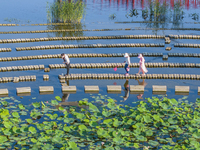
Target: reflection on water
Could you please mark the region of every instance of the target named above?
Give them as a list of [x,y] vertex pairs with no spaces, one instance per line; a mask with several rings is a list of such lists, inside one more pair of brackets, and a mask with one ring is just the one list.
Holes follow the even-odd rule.
[[57,110],[60,106],[64,107],[69,106],[74,106],[84,108],[86,108],[86,106],[79,106],[79,102],[77,101],[67,101],[63,102],[59,103],[60,104],[56,106]]
[[[84,27],[86,26],[82,25],[82,23],[78,23],[78,24],[60,25],[53,25],[47,26],[47,30],[72,30],[70,31],[62,32],[64,31],[58,32],[54,32],[50,33],[50,31],[47,35],[50,37],[55,37],[53,36],[60,37],[75,37],[84,36],[83,27]],[[78,31],[79,30],[81,31]]]
[[[63,93],[62,100],[61,104],[60,102],[59,105],[56,107],[62,106],[63,107],[70,106],[74,106],[84,108],[86,108],[86,106],[79,106],[79,102],[77,101],[69,101],[69,99],[70,93]],[[69,80],[66,80],[66,86],[69,86]]]
[[125,102],[128,98],[129,96],[129,80],[127,78],[124,84],[124,88],[125,94],[123,98]]
[[[115,10],[120,11],[125,7],[126,7],[126,12],[124,15],[125,18],[130,19],[133,21],[143,21],[149,22],[145,24],[147,28],[164,28],[169,27],[169,23],[173,25],[170,27],[176,28],[180,28],[183,23],[183,19],[188,22],[188,18],[191,22],[193,20],[197,21],[199,20],[199,16],[198,12],[195,12],[194,13],[195,8],[197,11],[200,7],[200,1],[198,0],[184,0],[186,1],[178,0],[109,0],[109,2],[105,0],[105,1],[102,0],[101,2],[93,1],[93,3],[100,3],[100,5],[104,5],[106,7],[114,7]],[[113,13],[108,16],[112,20],[120,18],[120,14]],[[100,9],[101,12],[104,9]]]
[[199,21],[199,14],[195,13],[192,13],[188,15],[194,20],[197,21]]
[[[138,81],[138,85],[143,85],[144,87],[144,89],[147,84],[143,78],[141,82],[139,79],[135,79]],[[143,94],[139,94],[138,96],[137,94],[137,99],[143,99],[142,95],[143,97]]]
[[125,7],[126,9],[127,10],[131,8],[132,9],[141,9],[139,8],[146,9],[144,8],[149,7],[154,3],[162,5],[169,5],[172,9],[174,8],[176,3],[179,3],[180,6],[185,8],[188,9],[198,9],[200,6],[200,1],[198,0],[183,0],[185,1],[179,0],[108,0],[110,1],[106,0],[97,1],[93,0],[93,3],[100,3],[101,7],[104,4],[105,7],[109,7],[109,8],[114,5],[117,9],[118,10]]
[[63,94],[62,98],[62,102],[63,102],[67,101],[70,95],[69,93],[67,94]]
[[[183,20],[184,16],[183,6],[182,6],[180,1],[177,1],[172,3],[172,1],[170,1],[170,4],[165,1],[153,0],[155,1],[148,1],[150,2],[146,3],[145,8],[142,4],[142,8],[141,17],[146,21],[150,21],[154,23],[146,23],[147,27],[154,28],[164,28],[168,26],[168,23],[172,23],[172,26],[175,27],[179,27],[181,24]],[[139,16],[139,13],[138,14]]]
[[[67,94],[63,94],[62,98],[62,102],[64,102],[68,101],[68,99],[70,95],[69,93],[65,93]],[[65,81],[67,82],[67,86],[69,86],[69,80]]]
[[[124,92],[123,101],[120,102],[122,102],[126,101],[129,97],[130,92],[129,79],[126,79],[124,85]],[[144,89],[147,84],[147,81],[146,83],[144,79],[141,80],[141,81],[138,79],[134,79],[137,80],[138,84],[139,85],[143,85],[144,87]],[[136,96],[138,100],[139,99],[143,99],[142,95],[143,97],[143,92],[141,93]]]

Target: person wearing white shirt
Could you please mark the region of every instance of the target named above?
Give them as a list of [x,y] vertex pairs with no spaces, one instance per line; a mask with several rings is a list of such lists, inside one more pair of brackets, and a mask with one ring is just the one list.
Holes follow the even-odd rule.
[[130,67],[129,69],[130,63],[130,57],[127,52],[126,54],[125,52],[124,58],[125,56],[125,60],[124,63],[126,63],[125,66],[126,75],[125,73],[126,76],[129,75]]
[[67,54],[62,53],[61,56],[64,61],[63,63],[65,63],[67,68],[67,74],[65,75],[69,75],[70,63],[70,62],[69,58]]

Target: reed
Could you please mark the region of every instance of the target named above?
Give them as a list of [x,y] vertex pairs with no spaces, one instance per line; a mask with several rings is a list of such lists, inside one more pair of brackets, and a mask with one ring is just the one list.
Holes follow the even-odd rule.
[[77,0],[77,1],[72,0],[70,1],[57,1],[49,5],[49,3],[47,3],[47,17],[50,23],[51,22],[56,22],[73,23],[79,23],[83,17],[85,12],[85,5],[81,0]]

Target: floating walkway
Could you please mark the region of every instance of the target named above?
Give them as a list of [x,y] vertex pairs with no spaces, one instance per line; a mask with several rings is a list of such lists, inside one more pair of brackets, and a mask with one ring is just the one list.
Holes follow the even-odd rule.
[[175,42],[174,47],[187,48],[200,48],[200,44],[190,44],[186,43],[184,44],[180,43],[176,43]]
[[[167,22],[161,21],[126,21],[122,22],[116,22],[114,23],[119,24],[124,23],[122,24],[129,23],[165,23]],[[183,23],[194,24],[200,24],[200,22],[185,22]],[[168,23],[175,23],[171,21],[170,21]]]
[[120,35],[116,36],[88,36],[72,37],[52,37],[36,38],[29,38],[13,39],[0,39],[0,43],[16,43],[29,42],[33,42],[50,41],[67,40],[91,40],[108,39],[164,39],[165,37],[166,36],[158,35]]
[[1,77],[0,79],[0,83],[14,82],[15,83],[27,81],[36,81],[36,75],[28,75],[30,76],[26,76],[12,77]]
[[[66,49],[83,48],[111,48],[128,47],[165,47],[165,44],[163,43],[120,43],[116,44],[86,44],[70,45],[48,45],[40,46],[24,47],[16,47],[16,51],[34,50],[39,50],[56,49]],[[175,42],[174,47],[178,47],[195,48],[200,48],[200,44],[182,44],[176,43]],[[171,50],[171,46],[170,48],[169,50]],[[167,50],[169,49],[165,49]]]
[[[24,25],[29,26],[43,26],[56,25],[69,25],[73,23],[41,23],[39,24],[21,24],[21,26],[26,26]],[[0,24],[0,26],[20,26],[20,24]]]
[[0,32],[0,34],[23,34],[30,33],[28,34],[33,33],[44,33],[59,32],[76,32],[91,31],[111,31],[126,30],[133,30],[130,28],[125,29],[119,28],[121,29],[91,29],[93,30],[85,29],[71,29],[55,30],[43,30],[27,31],[4,31]]
[[[0,62],[13,61],[27,60],[38,59],[48,59],[61,58],[61,55],[59,54],[45,54],[47,55],[42,55],[28,56],[10,57],[2,57],[0,58]],[[124,57],[124,53],[78,53],[76,54],[67,54],[69,58],[78,58],[95,57]],[[149,53],[146,52],[142,53],[144,57],[162,57],[166,55],[168,57],[191,57],[200,58],[200,53],[168,53],[164,55],[162,54],[164,53]],[[128,53],[130,57],[139,57],[137,56],[141,53]]]
[[32,33],[30,34],[39,33],[45,33],[60,32],[78,32],[93,31],[93,32],[96,31],[118,31],[125,30],[123,31],[128,30],[193,30],[200,31],[200,28],[147,28],[135,27],[133,28],[126,28],[110,29],[90,29],[92,30],[88,29],[70,29],[54,30],[42,30],[26,31],[4,31],[0,32],[0,34],[24,34],[28,33],[28,34]]
[[[52,69],[57,69],[66,68],[66,65],[64,64],[49,64],[49,68],[45,68],[45,66],[41,64],[42,65],[34,65],[18,66],[0,67],[0,72],[14,71],[18,71],[35,70],[44,70],[45,72],[49,72],[51,68]],[[145,63],[145,66],[149,68],[200,68],[200,63],[169,63],[165,62],[163,63]],[[100,68],[113,68],[117,66],[120,68],[123,68],[124,66],[124,64],[118,63],[79,63],[75,64],[70,64],[70,68],[73,69],[83,69]],[[132,68],[137,68],[139,67],[139,63],[131,63],[130,66]]]
[[[152,85],[152,93],[155,94],[166,94],[167,90],[167,86],[163,85]],[[175,86],[175,94],[178,95],[188,95],[190,91],[190,87],[188,86]],[[16,90],[16,94],[19,96],[24,96],[31,95],[31,87],[17,87]],[[142,85],[130,85],[130,94],[143,94],[144,92],[145,87]],[[43,95],[44,94],[53,94],[54,92],[54,87],[52,86],[39,86],[39,93]],[[99,87],[98,85],[85,85],[84,88],[85,93],[99,93],[100,88]],[[107,85],[107,93],[121,93],[122,89],[121,85]],[[62,86],[62,93],[65,94],[72,93],[76,93],[77,89],[76,86]],[[8,89],[0,89],[0,96],[8,96],[9,92]],[[198,94],[200,94],[200,87],[198,87]]]
[[[165,45],[170,43],[170,39],[169,41],[165,41],[165,44],[163,43],[126,43],[108,44],[82,44],[74,45],[76,44],[70,45],[47,45],[41,46],[23,47],[16,47],[17,52],[18,51],[33,50],[39,50],[56,49],[66,49],[83,48],[111,48],[128,47],[165,47]],[[176,43],[175,42],[174,47],[178,47],[195,48],[200,48],[200,44],[182,44]],[[171,47],[167,47],[166,50],[170,50],[172,49]]]
[[0,48],[0,52],[11,52],[11,48]]
[[[200,39],[200,35],[171,35],[167,36],[163,35],[119,35],[117,36],[89,36],[71,37],[52,37],[34,38],[30,38],[12,39],[0,39],[0,43],[15,43],[32,42],[50,41],[67,40],[91,40],[108,39],[165,39],[166,37],[174,39]],[[167,43],[165,44],[170,44],[168,43]]]
[[167,36],[173,39],[200,39],[200,35],[175,35],[171,34]]
[[[60,83],[65,83],[66,80],[84,79],[98,79],[96,80],[103,79],[179,79],[196,80],[200,80],[200,75],[188,74],[147,74],[143,76],[141,75],[131,74],[128,76],[123,75],[125,74],[71,74],[67,76],[59,75],[58,77],[60,81]],[[15,82],[13,83],[32,81],[36,81],[36,75],[29,75],[27,76],[9,77],[1,77],[0,79],[0,83],[2,83]],[[49,76],[50,75],[46,74],[42,76],[44,81],[48,81],[49,80]]]
[[[5,24],[0,24],[0,26],[21,26],[19,25],[24,26],[44,26],[57,25],[61,25],[59,26],[64,25],[69,25],[73,23],[46,23],[32,24],[9,24],[3,23]],[[116,24],[123,23],[166,23],[163,21],[131,21],[129,22],[126,21],[122,22],[115,22]],[[185,22],[183,23],[194,24],[200,24],[200,22]],[[171,23],[175,23],[173,22],[168,22]],[[76,23],[79,24],[81,23]]]
[[18,71],[33,70],[43,70],[44,69],[44,65],[29,65],[27,66],[16,66],[4,67],[0,67],[0,72],[14,71]]
[[[129,74],[129,76],[125,76],[124,74],[93,74],[89,73],[87,74],[71,74],[66,76],[60,75],[58,76],[59,80],[67,80],[84,79],[179,79],[196,80],[200,80],[200,75],[190,74],[145,74],[144,76],[140,74],[139,75],[133,74]],[[62,81],[61,82],[62,84]]]
[[[171,63],[165,62],[163,63],[145,63],[145,66],[149,68],[200,68],[200,63]],[[113,68],[117,66],[120,68],[123,68],[125,64],[119,63],[78,63],[76,64],[70,64],[70,68],[82,69],[83,68]],[[49,64],[49,68],[51,69],[55,69],[66,68],[66,65],[64,64]],[[139,67],[139,63],[131,63],[130,66],[132,68],[137,68]]]
[[163,43],[121,43],[119,44],[87,44],[71,45],[52,45],[40,46],[24,47],[17,47],[16,49],[17,51],[34,50],[39,50],[56,49],[66,49],[83,48],[109,48],[126,47],[163,47],[166,45]]
[[[25,60],[40,59],[50,59],[57,58],[61,58],[61,54],[50,54],[46,55],[40,55],[30,56],[26,56],[12,57],[2,57],[0,58],[0,62],[11,61],[16,61]],[[72,54],[68,54],[69,57],[76,57]]]

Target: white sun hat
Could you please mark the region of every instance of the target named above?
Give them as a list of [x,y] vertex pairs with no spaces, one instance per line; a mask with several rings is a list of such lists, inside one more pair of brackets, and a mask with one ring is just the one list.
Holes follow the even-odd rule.
[[128,57],[129,56],[127,52],[126,54],[125,52],[124,57]]
[[141,58],[142,56],[142,54],[140,54],[139,53],[138,58]]

